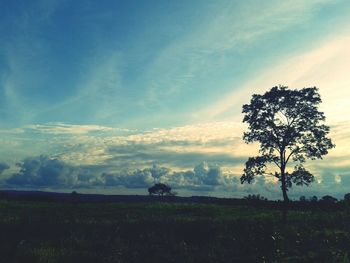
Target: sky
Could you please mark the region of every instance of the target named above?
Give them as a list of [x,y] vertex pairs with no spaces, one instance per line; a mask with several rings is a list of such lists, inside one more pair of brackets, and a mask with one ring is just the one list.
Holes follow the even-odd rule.
[[346,0],[240,1],[229,0],[143,1],[0,0],[0,188],[91,192],[114,194],[147,194],[147,188],[156,182],[166,182],[181,195],[201,195],[239,197],[258,193],[272,199],[281,198],[280,187],[269,178],[261,178],[251,185],[241,185],[239,181],[247,157],[257,155],[258,145],[245,145],[242,136],[247,127],[242,122],[242,105],[248,103],[253,93],[261,94],[277,85],[285,85],[291,88],[318,87],[323,101],[320,110],[325,112],[327,125],[331,127],[330,137],[337,146],[323,160],[307,162],[307,167],[316,177],[316,181],[311,187],[293,187],[289,192],[290,197],[331,195],[341,198],[350,190],[350,79],[348,71],[350,65],[350,2]]

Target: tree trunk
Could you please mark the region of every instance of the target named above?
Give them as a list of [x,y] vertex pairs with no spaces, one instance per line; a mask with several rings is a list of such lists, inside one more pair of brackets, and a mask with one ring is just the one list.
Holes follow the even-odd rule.
[[285,180],[285,178],[281,179],[283,180],[281,187],[282,188],[283,198],[284,202],[287,203],[289,202],[289,198],[288,198],[286,185]]
[[289,203],[289,199],[287,193],[286,179],[285,174],[285,170],[283,166],[281,168],[281,187],[283,196],[284,204],[283,202],[282,215],[282,221],[285,225],[287,222],[287,216]]

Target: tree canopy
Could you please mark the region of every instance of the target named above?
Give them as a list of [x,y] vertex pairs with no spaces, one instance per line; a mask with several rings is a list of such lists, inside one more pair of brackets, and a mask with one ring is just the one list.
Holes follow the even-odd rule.
[[155,185],[149,188],[148,189],[149,194],[152,195],[156,195],[160,196],[167,195],[172,195],[171,188],[171,187],[165,184],[161,183],[156,183]]
[[[244,133],[243,139],[247,143],[258,142],[260,145],[259,156],[249,158],[245,166],[244,173],[241,178],[242,183],[246,182],[251,183],[255,176],[268,174],[276,177],[280,181],[284,200],[288,201],[287,191],[293,184],[300,185],[308,185],[314,180],[314,176],[302,166],[307,159],[320,159],[327,154],[329,149],[335,147],[330,138],[326,137],[329,132],[329,127],[324,124],[325,116],[318,108],[321,100],[317,87],[304,88],[299,90],[295,89],[290,89],[285,86],[276,86],[262,95],[253,94],[250,104],[243,105],[243,111],[244,117],[243,122],[248,124],[248,131]],[[278,172],[267,172],[267,164],[270,163],[278,167]],[[287,166],[291,162],[294,167],[294,171],[289,171]]]

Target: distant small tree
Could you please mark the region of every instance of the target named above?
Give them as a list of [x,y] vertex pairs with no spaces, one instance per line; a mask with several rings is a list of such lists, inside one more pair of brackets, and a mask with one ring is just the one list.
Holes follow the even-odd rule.
[[310,196],[310,201],[313,202],[317,202],[318,201],[318,197],[316,196],[312,196],[311,198]]
[[308,201],[307,200],[305,196],[300,196],[299,201],[304,202]]
[[267,201],[268,199],[262,196],[259,195],[261,194],[254,195],[256,194],[249,194],[248,196],[244,197],[244,199],[251,200]]
[[329,195],[325,195],[327,196],[323,196],[321,199],[322,202],[330,204],[332,203],[336,203],[338,201],[337,198],[333,197]]
[[[244,117],[243,122],[248,124],[248,132],[245,132],[243,138],[246,143],[258,142],[260,145],[259,156],[249,158],[245,165],[244,173],[241,178],[241,183],[251,183],[256,176],[263,175],[270,175],[275,177],[280,181],[283,198],[286,207],[289,200],[287,192],[292,185],[308,185],[314,181],[314,176],[303,167],[303,163],[308,159],[320,159],[329,152],[327,151],[335,146],[327,135],[329,132],[329,127],[324,124],[325,118],[324,113],[319,111],[318,107],[321,102],[320,96],[316,87],[291,90],[284,86],[276,86],[262,95],[253,94],[250,104],[243,105],[243,111]],[[266,172],[268,163],[277,166],[277,171]],[[291,162],[294,167],[294,171],[288,171],[288,166]],[[283,217],[286,218],[286,209]]]
[[79,196],[78,192],[74,191],[72,191],[70,195],[70,198],[72,202],[77,202],[79,198]]
[[156,183],[155,185],[149,188],[148,189],[149,195],[156,195],[158,196],[169,195],[167,196],[172,195],[174,194],[171,192],[171,187],[165,184],[161,183]]
[[348,193],[344,195],[344,201],[349,202],[350,202],[350,193]]

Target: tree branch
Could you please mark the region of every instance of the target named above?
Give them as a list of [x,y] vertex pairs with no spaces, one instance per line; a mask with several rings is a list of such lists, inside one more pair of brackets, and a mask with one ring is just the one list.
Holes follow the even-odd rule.
[[276,165],[277,167],[281,168],[281,167],[278,163],[277,161],[273,160],[272,160]]
[[287,164],[290,158],[297,150],[298,149],[293,149],[295,150],[292,150],[290,154],[288,156],[285,162],[285,164]]

